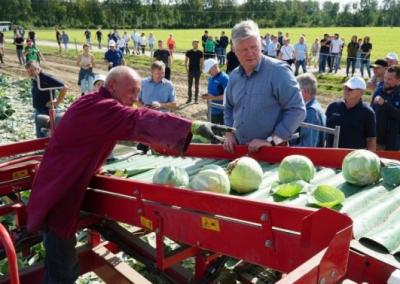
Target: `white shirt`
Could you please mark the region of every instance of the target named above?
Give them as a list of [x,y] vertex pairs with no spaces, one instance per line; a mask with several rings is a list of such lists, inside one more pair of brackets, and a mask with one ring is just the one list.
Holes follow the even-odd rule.
[[343,43],[341,39],[333,39],[331,42],[331,52],[334,53],[340,53],[342,48]]
[[154,45],[156,40],[154,36],[149,36],[148,41],[148,43]]
[[130,39],[128,34],[125,34],[123,38],[126,43],[128,43]]
[[140,45],[141,45],[145,46],[147,42],[146,37],[144,36],[142,37],[140,37],[140,42],[139,40]]
[[132,35],[132,37],[131,37],[134,42],[139,42],[139,34],[136,32],[135,31]]
[[117,47],[120,48],[125,48],[125,46],[126,44],[124,39],[123,38],[119,38],[117,42]]
[[284,60],[290,60],[294,58],[293,53],[294,53],[294,49],[292,45],[283,45],[280,50],[280,54],[282,55],[281,59]]

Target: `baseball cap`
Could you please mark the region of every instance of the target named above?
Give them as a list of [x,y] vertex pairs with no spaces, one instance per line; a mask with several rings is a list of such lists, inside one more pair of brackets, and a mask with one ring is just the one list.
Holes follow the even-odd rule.
[[356,76],[351,78],[343,85],[351,89],[357,89],[366,90],[366,84],[364,79]]
[[218,61],[214,59],[211,58],[206,60],[205,59],[203,71],[204,73],[208,73],[213,66],[218,64]]
[[386,59],[393,60],[398,60],[398,55],[394,52],[390,52],[386,55]]
[[116,42],[114,40],[110,40],[109,43],[110,48],[112,46],[116,47],[114,46],[116,46]]
[[96,74],[94,78],[93,85],[98,81],[105,81],[106,77],[105,75],[101,74]]
[[373,65],[372,63],[370,67],[372,68],[377,67],[388,67],[388,62],[382,59],[377,59]]

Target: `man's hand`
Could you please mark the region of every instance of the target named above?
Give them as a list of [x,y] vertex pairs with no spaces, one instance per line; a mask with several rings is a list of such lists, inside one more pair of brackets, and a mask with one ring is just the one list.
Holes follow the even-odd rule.
[[260,139],[253,139],[248,145],[248,149],[249,153],[253,153],[258,151],[261,147],[265,147],[265,146],[269,147],[273,145],[272,144],[264,140]]
[[384,104],[384,100],[381,96],[377,96],[376,98],[375,96],[374,102],[375,104],[382,105]]
[[192,126],[191,130],[192,134],[197,135],[199,135],[209,140],[213,143],[223,143],[224,141],[223,137],[221,137],[215,134],[214,131],[217,131],[221,133],[230,132],[232,132],[236,129],[227,126],[215,124],[209,122],[205,122],[196,120],[192,122]]
[[161,103],[157,101],[152,101],[151,108],[154,109],[160,109],[161,107]]
[[233,154],[235,151],[235,147],[237,144],[236,138],[234,133],[232,132],[227,132],[225,135],[225,140],[223,144],[223,147],[225,151]]

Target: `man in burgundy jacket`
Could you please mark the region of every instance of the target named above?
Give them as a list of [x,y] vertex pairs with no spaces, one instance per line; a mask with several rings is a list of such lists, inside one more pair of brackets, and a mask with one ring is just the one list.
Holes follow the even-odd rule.
[[81,204],[87,187],[92,177],[100,168],[114,147],[117,140],[133,140],[151,144],[157,144],[181,152],[185,151],[192,137],[192,133],[215,138],[209,124],[197,121],[193,122],[169,113],[163,113],[145,108],[133,109],[132,104],[137,100],[141,85],[141,79],[137,72],[127,66],[112,68],[106,79],[105,86],[98,91],[84,96],[75,102],[64,115],[51,138],[38,171],[33,182],[32,191],[28,205],[28,231],[32,232],[40,230],[44,231],[43,240],[46,251],[45,265],[46,271],[44,283],[74,283],[79,275],[79,266],[75,248],[76,243],[75,234],[79,217]]

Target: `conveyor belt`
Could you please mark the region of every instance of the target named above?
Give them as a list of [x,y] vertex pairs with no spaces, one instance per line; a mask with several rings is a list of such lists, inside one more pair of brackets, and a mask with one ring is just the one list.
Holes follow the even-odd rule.
[[[327,168],[318,168],[311,185],[324,184],[335,186],[344,192],[346,199],[342,205],[334,209],[349,215],[354,220],[354,238],[383,256],[391,254],[400,261],[400,188],[393,188],[385,185],[381,182],[372,186],[362,187],[353,186],[345,182],[340,170]],[[135,155],[128,158],[108,163],[103,169],[110,171],[118,169],[137,170],[138,174],[133,175],[128,178],[151,183],[153,175],[157,167],[171,165],[183,167],[192,178],[203,166],[212,164],[227,168],[228,160],[205,159],[201,158],[148,155]],[[284,199],[274,196],[270,191],[272,183],[278,180],[278,164],[269,164],[265,162],[260,163],[264,173],[263,180],[258,190],[240,196],[260,201],[277,202],[300,206],[308,206],[308,194],[301,194],[294,198]],[[234,190],[231,194],[238,195]]]

